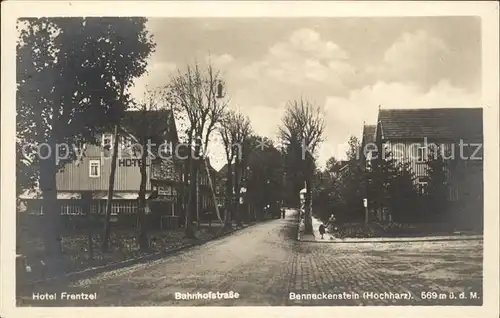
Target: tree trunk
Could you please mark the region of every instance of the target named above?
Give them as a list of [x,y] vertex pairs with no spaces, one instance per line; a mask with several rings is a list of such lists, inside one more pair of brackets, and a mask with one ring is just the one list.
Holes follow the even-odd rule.
[[226,189],[227,193],[226,200],[226,215],[225,222],[224,226],[228,228],[232,228],[232,213],[233,193],[232,166],[231,162],[228,161],[227,180]]
[[147,143],[144,141],[142,146],[143,150],[141,155],[140,166],[140,170],[141,178],[139,190],[139,203],[137,215],[138,221],[138,233],[137,240],[141,251],[147,251],[149,248],[149,243],[147,233],[147,224],[146,219],[147,217],[145,213],[147,203],[145,198],[146,194],[147,170],[147,159],[148,155],[147,150]]
[[199,157],[199,146],[195,146],[195,158],[192,158],[192,154],[190,157],[191,159],[190,170],[190,174],[189,183],[190,181],[188,192],[188,200],[186,218],[186,224],[185,233],[188,238],[195,238],[195,229],[193,225],[193,215],[196,208],[197,201],[196,194],[196,187],[198,175],[197,162],[198,162],[197,158]]
[[240,204],[240,189],[241,185],[240,174],[240,170],[241,166],[240,165],[241,162],[237,154],[235,161],[235,169],[234,167],[235,175],[234,189],[235,197],[235,201],[234,216],[237,226],[241,226],[242,224],[241,208],[242,208]]
[[193,183],[194,167],[193,152],[191,146],[192,140],[192,136],[190,135],[188,144],[189,150],[188,158],[186,166],[185,180],[186,184],[185,188],[187,192],[185,196],[186,199],[185,204],[185,209],[184,213],[185,219],[185,234],[187,238],[194,238],[194,231],[192,228],[192,212],[193,190]]
[[183,172],[182,172],[184,177],[182,185],[182,191],[181,195],[182,199],[182,207],[184,222],[184,229],[188,228],[187,227],[188,219],[188,212],[189,190],[189,184],[191,159],[187,158],[189,159],[183,163]]
[[200,182],[200,175],[199,170],[201,169],[197,169],[196,186],[195,184],[196,192],[196,229],[199,230],[200,226],[200,199],[199,201],[200,193],[200,188],[199,190]]
[[188,193],[188,201],[186,207],[186,222],[185,233],[188,238],[194,238],[195,236],[193,222],[193,213],[194,209],[195,199],[196,174],[194,166],[194,159],[191,162],[191,170],[189,178]]
[[[57,169],[54,158],[56,156],[52,155],[44,160],[40,160],[40,186],[42,194],[43,221],[43,225],[45,229],[44,234],[45,255],[48,259],[60,257],[62,253],[61,220],[61,216],[60,207],[57,200],[57,190],[56,177]],[[48,143],[53,152],[55,148],[55,143]]]
[[109,248],[110,224],[110,219],[112,203],[114,191],[114,183],[115,179],[116,169],[118,150],[118,138],[119,124],[116,124],[114,129],[113,140],[113,149],[111,164],[111,169],[109,178],[108,195],[106,206],[104,225],[104,230],[102,244],[101,248],[103,252],[107,252]]

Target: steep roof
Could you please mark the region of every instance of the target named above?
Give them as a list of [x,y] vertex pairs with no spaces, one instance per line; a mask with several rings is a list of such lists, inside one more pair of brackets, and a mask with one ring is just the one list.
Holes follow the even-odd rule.
[[362,145],[375,142],[376,125],[364,125],[363,128]]
[[176,141],[178,137],[173,114],[172,110],[163,109],[159,110],[135,111],[126,111],[122,119],[122,124],[130,133],[134,134],[138,129],[142,129],[141,126],[144,122],[150,126],[144,126],[155,131],[156,132],[160,132],[165,134],[172,138]]
[[381,128],[382,136],[385,140],[396,139],[422,139],[425,137],[432,139],[462,140],[472,142],[482,142],[483,136],[482,108],[436,108],[432,109],[383,109],[379,110],[378,118]]

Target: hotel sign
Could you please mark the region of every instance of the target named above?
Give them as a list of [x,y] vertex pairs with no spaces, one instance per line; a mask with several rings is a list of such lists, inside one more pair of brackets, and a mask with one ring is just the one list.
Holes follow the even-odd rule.
[[170,186],[160,186],[157,191],[158,191],[159,198],[157,198],[161,201],[168,201],[170,202],[175,201],[176,191]]
[[[118,166],[121,167],[140,167],[142,163],[142,160],[140,159],[133,159],[128,158],[124,159],[119,159],[118,162]],[[146,166],[149,166],[149,163],[146,163]]]
[[173,195],[174,193],[172,187],[168,186],[162,186],[158,187],[158,194],[164,196]]

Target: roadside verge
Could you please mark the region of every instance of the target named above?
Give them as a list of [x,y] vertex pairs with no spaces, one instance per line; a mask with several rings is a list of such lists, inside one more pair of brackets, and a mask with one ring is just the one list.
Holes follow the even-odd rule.
[[193,243],[189,243],[181,246],[154,253],[148,254],[143,256],[107,264],[90,268],[84,270],[67,273],[39,280],[21,282],[17,287],[21,289],[28,289],[39,284],[54,284],[63,281],[75,281],[85,279],[92,276],[105,272],[127,267],[146,262],[160,259],[191,248],[202,245],[209,242],[217,240],[235,233],[239,231],[257,224],[258,224],[268,221],[266,220],[263,221],[255,222],[236,227],[233,228],[218,235],[206,239],[202,239]]
[[303,242],[326,243],[390,243],[417,242],[450,241],[475,240],[483,240],[483,235],[467,235],[445,236],[438,236],[416,237],[382,237],[360,238],[346,238],[342,239],[338,238],[332,238],[318,239],[312,235],[307,236],[299,237],[299,241]]
[[451,241],[474,240],[483,240],[483,235],[470,234],[452,235],[439,235],[417,236],[403,236],[399,237],[393,236],[379,236],[362,238],[364,237],[350,237],[340,238],[332,236],[331,234],[327,232],[322,239],[317,229],[322,222],[313,216],[312,218],[313,230],[313,234],[304,234],[304,220],[298,220],[297,231],[297,241],[302,242],[327,243],[383,243],[426,242]]

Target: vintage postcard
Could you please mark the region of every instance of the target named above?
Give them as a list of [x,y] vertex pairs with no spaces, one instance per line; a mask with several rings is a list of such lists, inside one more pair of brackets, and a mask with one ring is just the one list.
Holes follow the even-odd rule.
[[499,157],[499,26],[497,2],[294,2],[56,1],[9,1],[2,3],[2,66],[1,317],[89,317],[99,315],[122,317],[268,316],[293,317],[369,316],[400,317],[499,317]]

